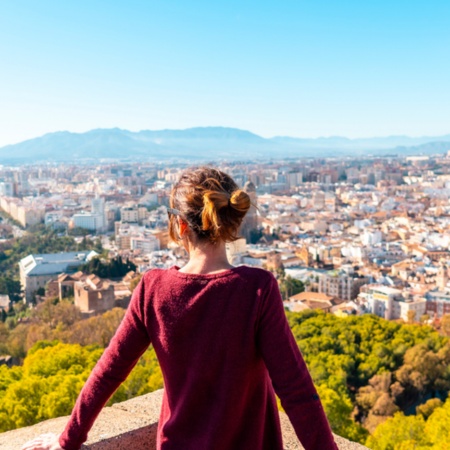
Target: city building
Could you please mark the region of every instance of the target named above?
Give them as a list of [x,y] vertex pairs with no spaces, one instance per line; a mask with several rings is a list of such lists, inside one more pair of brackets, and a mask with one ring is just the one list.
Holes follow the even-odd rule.
[[309,292],[302,292],[298,294],[291,296],[288,301],[284,302],[286,307],[290,310],[294,312],[298,312],[306,310],[320,310],[326,312],[331,312],[333,307],[341,302],[332,296],[321,293],[308,291]]
[[79,266],[89,261],[99,255],[94,251],[87,251],[85,252],[73,252],[50,254],[32,254],[20,260],[19,265],[21,283],[24,294],[24,298],[26,302],[33,302],[36,291],[41,288],[45,289],[47,282],[57,278],[60,273],[72,273],[76,272]]
[[251,203],[250,209],[245,216],[241,225],[239,233],[248,242],[252,242],[253,233],[258,229],[257,201],[256,188],[252,181],[247,181],[244,186],[244,191],[249,195]]
[[319,276],[318,289],[320,293],[326,294],[332,297],[348,301],[356,298],[359,292],[360,287],[368,282],[368,278],[362,277],[342,271],[333,270]]
[[72,226],[76,228],[84,228],[84,229],[96,232],[101,232],[105,231],[108,227],[108,223],[106,217],[105,208],[105,204],[104,199],[97,196],[91,202],[91,212],[86,212],[84,211],[73,215],[72,220]]
[[405,322],[411,320],[410,315],[412,311],[413,320],[418,322],[427,310],[427,300],[424,298],[412,298],[403,295],[401,290],[386,286],[378,285],[369,285],[359,297],[366,307],[366,311],[388,320],[403,319]]
[[104,280],[93,274],[86,276],[83,280],[74,282],[74,302],[81,312],[89,315],[93,315],[105,312],[113,308],[115,303],[114,287],[108,280]]

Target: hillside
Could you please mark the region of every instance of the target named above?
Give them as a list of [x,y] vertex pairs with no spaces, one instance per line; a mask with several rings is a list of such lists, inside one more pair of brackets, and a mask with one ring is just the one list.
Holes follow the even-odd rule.
[[427,154],[440,153],[450,150],[450,136],[413,138],[405,136],[396,136],[367,139],[350,139],[343,137],[333,137],[310,139],[287,137],[264,138],[248,131],[223,127],[200,127],[183,130],[162,130],[158,131],[146,130],[135,132],[119,129],[97,129],[82,133],[74,133],[66,131],[51,133],[19,143],[0,148],[0,162],[5,163],[15,163],[39,161],[66,161],[94,159],[166,160],[173,159],[195,161],[217,159],[237,160],[244,159],[262,159],[296,157],[321,157],[377,155],[390,154]]

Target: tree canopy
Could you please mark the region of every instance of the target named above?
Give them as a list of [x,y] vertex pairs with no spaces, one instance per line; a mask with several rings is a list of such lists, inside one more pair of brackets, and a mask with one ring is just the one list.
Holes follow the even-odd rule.
[[[412,448],[438,450],[441,436],[450,441],[450,400],[446,400],[450,385],[450,340],[426,325],[393,323],[371,315],[342,318],[321,312],[305,311],[301,313],[287,313],[289,324],[314,380],[333,431],[342,436],[380,450],[396,450]],[[102,315],[85,320],[80,319],[79,311],[68,301],[54,302],[48,300],[33,310],[28,323],[20,323],[11,329],[5,324],[0,323],[0,351],[7,350],[11,354],[25,357],[23,366],[10,368],[3,366],[0,370],[0,432],[70,412],[76,397],[91,369],[113,335],[124,314],[124,310],[116,308]],[[154,350],[148,349],[130,375],[113,396],[110,402],[117,402],[158,389],[164,384]]]
[[136,265],[128,259],[124,261],[120,256],[118,256],[107,262],[103,262],[100,258],[93,258],[87,263],[79,267],[79,270],[89,274],[94,274],[102,278],[119,278],[125,276],[128,272],[132,271],[136,271]]

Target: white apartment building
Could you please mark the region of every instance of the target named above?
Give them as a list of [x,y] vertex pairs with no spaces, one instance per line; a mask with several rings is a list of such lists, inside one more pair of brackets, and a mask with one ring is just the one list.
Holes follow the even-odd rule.
[[125,207],[121,208],[120,213],[122,223],[142,223],[143,220],[145,220],[148,214],[147,208],[134,206],[135,207]]
[[381,285],[374,285],[368,287],[362,297],[365,298],[367,311],[378,316],[389,320],[402,319],[406,321],[408,320],[408,311],[415,311],[415,321],[419,321],[421,316],[426,313],[427,302],[425,298],[415,299],[406,299],[402,294],[401,290]]
[[74,214],[72,218],[73,226],[82,228],[93,231],[103,231],[107,228],[107,224],[105,212],[105,202],[103,198],[96,196],[91,202],[91,212],[83,212]]
[[82,213],[74,214],[72,218],[73,226],[77,228],[82,228],[93,231],[101,230],[104,226],[104,222],[103,217],[99,215],[86,212],[87,213]]
[[147,254],[156,251],[160,250],[160,244],[158,239],[154,236],[130,236],[130,246],[131,250],[140,250],[143,254]]
[[364,246],[372,246],[382,242],[382,235],[381,231],[376,230],[372,231],[368,230],[365,230],[361,236],[361,241]]
[[384,318],[388,320],[393,319],[394,315],[393,308],[394,300],[399,298],[402,296],[402,292],[397,289],[385,286],[380,285],[378,286],[370,286],[366,293],[367,306],[368,312]]

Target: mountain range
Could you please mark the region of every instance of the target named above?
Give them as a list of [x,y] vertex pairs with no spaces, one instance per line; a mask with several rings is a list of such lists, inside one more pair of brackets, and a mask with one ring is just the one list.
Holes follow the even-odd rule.
[[45,161],[77,161],[89,159],[172,160],[212,160],[223,159],[227,160],[274,159],[302,157],[334,157],[397,154],[401,155],[436,154],[450,150],[450,134],[437,137],[418,137],[396,136],[356,139],[349,139],[344,137],[298,138],[283,136],[264,138],[248,131],[233,128],[219,127],[198,127],[182,130],[147,130],[133,132],[116,128],[110,129],[97,129],[82,133],[76,133],[65,131],[50,133],[43,136],[0,148],[0,159],[2,163]]

